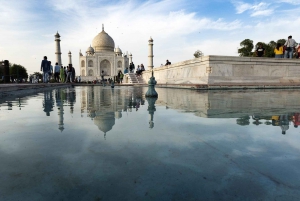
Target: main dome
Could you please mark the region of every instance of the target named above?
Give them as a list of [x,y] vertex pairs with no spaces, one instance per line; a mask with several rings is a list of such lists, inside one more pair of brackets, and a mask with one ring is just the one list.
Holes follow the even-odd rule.
[[110,51],[114,52],[114,46],[115,48],[114,40],[104,31],[104,27],[101,32],[96,36],[95,37],[92,42],[92,45],[95,51],[95,52],[102,51]]

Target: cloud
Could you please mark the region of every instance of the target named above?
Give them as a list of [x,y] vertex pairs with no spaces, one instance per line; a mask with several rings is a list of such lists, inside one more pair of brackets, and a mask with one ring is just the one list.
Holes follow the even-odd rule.
[[232,2],[235,7],[237,14],[241,14],[245,12],[245,11],[249,11],[251,14],[249,15],[253,17],[260,16],[269,16],[274,13],[274,8],[269,8],[271,4],[266,3],[262,2],[253,4],[246,3],[241,1],[232,1]]

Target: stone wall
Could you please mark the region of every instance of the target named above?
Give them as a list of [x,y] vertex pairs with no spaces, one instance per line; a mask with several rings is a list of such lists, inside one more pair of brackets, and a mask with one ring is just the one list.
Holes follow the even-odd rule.
[[[251,84],[255,85],[260,84],[290,84],[300,83],[300,60],[296,59],[282,59],[268,58],[246,57],[218,56],[203,56],[205,57],[185,61],[162,67],[154,68],[154,75],[159,85],[160,84],[202,84],[215,85],[238,84]],[[151,71],[145,71],[143,74],[143,78],[146,82],[151,75]]]

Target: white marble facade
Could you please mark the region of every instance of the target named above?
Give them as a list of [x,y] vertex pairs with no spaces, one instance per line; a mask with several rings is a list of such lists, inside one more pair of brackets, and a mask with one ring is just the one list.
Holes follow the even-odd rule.
[[[183,84],[216,85],[245,84],[251,84],[255,85],[260,84],[275,84],[279,85],[283,83],[286,84],[300,84],[300,59],[281,59],[269,58],[247,57],[219,56],[214,56],[210,55],[195,59],[194,59],[172,64],[172,65],[155,68],[153,70],[158,84]],[[149,80],[152,71],[145,71],[142,76],[145,81]]]
[[119,71],[124,72],[125,68],[129,67],[129,59],[127,55],[123,54],[120,48],[115,48],[115,44],[113,39],[104,31],[104,27],[102,27],[102,31],[93,39],[91,46],[87,48],[85,55],[80,51],[79,54],[79,58],[80,74],[82,77],[82,81],[91,81],[96,79],[100,79],[102,70],[104,72],[105,78],[112,78],[118,75]]

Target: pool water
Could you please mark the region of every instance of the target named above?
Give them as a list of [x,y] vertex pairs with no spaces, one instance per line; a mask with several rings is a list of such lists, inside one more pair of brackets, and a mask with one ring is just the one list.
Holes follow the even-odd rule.
[[300,92],[292,90],[254,91],[198,91],[194,90],[157,88],[159,98],[145,98],[146,87],[117,87],[113,89],[109,87],[93,86],[54,89],[28,95],[16,95],[0,99],[0,120],[1,124],[0,145],[0,200],[20,200],[24,201],[45,200],[189,200],[297,200],[300,196],[300,127]]

